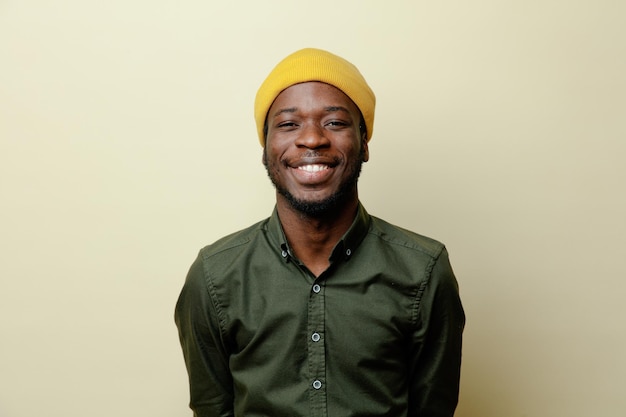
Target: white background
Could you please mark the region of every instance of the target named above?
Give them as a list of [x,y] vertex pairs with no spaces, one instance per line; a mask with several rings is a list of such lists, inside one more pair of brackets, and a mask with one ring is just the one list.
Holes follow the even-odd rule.
[[58,416],[63,417],[189,416],[186,374],[173,320],[174,305],[188,268],[201,246],[270,215],[275,195],[263,168],[252,115],[254,95],[265,76],[280,59],[301,47],[320,47],[343,56],[358,66],[378,96],[377,117],[368,161],[360,182],[362,200],[370,213],[447,243],[461,289],[467,317],[459,417],[623,417],[626,412],[626,308],[623,302],[626,285],[626,194],[626,3],[615,0],[475,1],[237,1],[229,2],[141,0],[80,1],[0,0],[0,417]]

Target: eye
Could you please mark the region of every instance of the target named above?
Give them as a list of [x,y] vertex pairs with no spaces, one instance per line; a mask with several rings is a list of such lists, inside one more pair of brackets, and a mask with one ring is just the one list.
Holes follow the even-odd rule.
[[294,122],[288,121],[284,122],[281,122],[277,124],[277,128],[284,128],[282,129],[289,128],[293,128],[297,126],[298,125]]
[[348,126],[348,123],[345,122],[340,120],[332,120],[328,122],[327,121],[326,126],[333,128],[339,128]]

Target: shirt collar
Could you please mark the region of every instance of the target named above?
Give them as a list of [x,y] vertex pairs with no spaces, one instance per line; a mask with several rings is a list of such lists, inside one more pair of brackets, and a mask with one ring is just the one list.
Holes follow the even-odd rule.
[[[353,222],[348,230],[337,243],[334,248],[329,259],[331,263],[341,259],[348,260],[355,252],[367,233],[371,222],[371,217],[359,201],[357,213]],[[278,216],[277,208],[275,207],[272,214],[267,223],[267,228],[269,236],[272,242],[276,247],[283,259],[287,262],[291,259],[296,259],[290,249],[288,244]]]

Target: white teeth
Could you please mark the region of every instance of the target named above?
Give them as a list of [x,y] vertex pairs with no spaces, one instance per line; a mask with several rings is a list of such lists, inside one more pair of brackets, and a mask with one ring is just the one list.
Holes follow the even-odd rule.
[[306,165],[298,167],[298,169],[303,170],[309,172],[317,172],[328,169],[328,165],[314,164],[312,165]]

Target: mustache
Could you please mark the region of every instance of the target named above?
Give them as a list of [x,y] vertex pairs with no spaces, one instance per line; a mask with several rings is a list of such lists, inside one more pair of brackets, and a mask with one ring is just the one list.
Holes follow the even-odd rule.
[[284,158],[280,161],[286,165],[290,165],[301,163],[321,163],[333,166],[338,165],[344,160],[339,156],[329,156],[324,153],[317,150],[313,150],[309,149],[298,155],[294,157],[288,158]]

